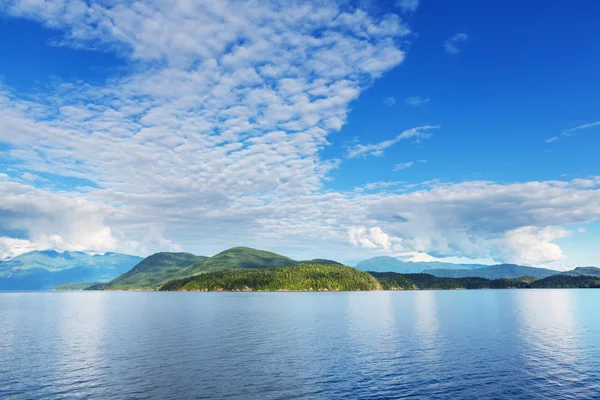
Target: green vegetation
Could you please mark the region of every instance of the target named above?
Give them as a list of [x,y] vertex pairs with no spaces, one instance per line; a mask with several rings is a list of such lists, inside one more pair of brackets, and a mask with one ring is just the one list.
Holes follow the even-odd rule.
[[559,274],[561,275],[556,275],[540,280],[534,282],[528,287],[535,288],[600,288],[600,276],[584,276],[580,275],[574,276]]
[[515,279],[508,279],[490,280],[483,278],[474,277],[462,278],[439,278],[429,274],[400,274],[391,272],[385,273],[381,273],[371,272],[384,290],[425,290],[474,289],[483,289],[520,288],[524,288],[536,278],[526,277]]
[[379,273],[371,272],[370,274],[374,276],[380,284],[383,290],[436,290],[459,289],[507,289],[514,288],[518,289],[533,288],[600,288],[600,277],[582,276],[556,275],[541,279],[534,277],[525,277],[506,279],[501,279],[491,280],[477,277],[455,278],[441,278],[428,274],[400,274],[391,272],[385,273]]
[[102,284],[103,283],[93,282],[79,282],[75,283],[71,283],[63,284],[59,285],[54,288],[55,291],[72,291],[83,290],[91,286]]
[[208,257],[198,256],[188,253],[156,253],[143,260],[129,271],[122,275],[105,284],[91,286],[88,290],[154,290],[167,281],[171,279],[184,269],[192,264],[206,259]]
[[329,264],[331,265],[302,265],[280,268],[252,268],[227,270],[208,273],[168,282],[159,289],[163,291],[353,291],[376,290],[380,289],[378,282],[369,274],[350,267]]

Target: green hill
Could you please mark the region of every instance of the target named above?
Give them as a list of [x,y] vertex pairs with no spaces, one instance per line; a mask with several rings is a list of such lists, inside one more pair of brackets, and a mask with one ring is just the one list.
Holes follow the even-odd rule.
[[104,290],[152,289],[153,289],[174,277],[184,269],[192,264],[205,260],[207,257],[194,255],[189,253],[173,253],[163,252],[151,255],[143,260],[129,271],[105,284],[91,287],[89,289]]
[[328,264],[330,265],[301,265],[279,268],[259,268],[251,267],[206,273],[178,280],[169,281],[161,287],[160,291],[346,291],[379,290],[379,284],[370,274],[345,266]]
[[476,277],[494,280],[495,279],[505,279],[518,278],[524,276],[534,276],[538,278],[543,278],[558,274],[559,271],[541,268],[522,266],[510,264],[501,264],[486,267],[467,270],[463,269],[459,270],[433,269],[426,272],[437,277],[454,278]]
[[210,257],[197,256],[187,253],[157,253],[145,259],[128,272],[114,279],[106,284],[95,285],[87,289],[94,290],[154,290],[166,282],[175,279],[181,279],[201,274],[229,269],[246,269],[275,268],[293,266],[303,264],[317,264],[342,265],[334,261],[321,259],[306,261],[296,261],[290,258],[266,251],[243,247],[234,247]]
[[266,251],[243,247],[235,247],[224,251],[214,256],[195,263],[180,271],[174,278],[183,278],[208,272],[212,272],[227,269],[272,268],[292,266],[300,263],[290,258]]

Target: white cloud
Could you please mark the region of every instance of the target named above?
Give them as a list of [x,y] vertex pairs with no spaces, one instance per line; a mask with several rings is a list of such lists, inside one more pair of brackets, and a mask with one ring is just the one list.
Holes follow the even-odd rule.
[[[394,171],[397,171],[406,169],[411,167],[416,163],[412,161],[411,162],[407,162],[398,164],[395,165]],[[426,160],[418,160],[415,162],[420,163],[425,163],[428,161]]]
[[[396,182],[364,184],[364,192],[327,189],[326,183],[341,161],[321,159],[321,151],[346,121],[350,105],[373,81],[405,59],[400,44],[409,31],[396,15],[373,16],[333,1],[309,3],[253,2],[244,7],[232,2],[139,2],[132,5],[53,0],[44,2],[9,1],[3,11],[42,23],[65,33],[56,43],[63,46],[90,47],[117,52],[130,67],[126,76],[112,78],[100,86],[82,82],[58,82],[41,95],[22,98],[9,88],[0,88],[0,140],[11,145],[7,153],[19,179],[0,173],[0,254],[13,254],[24,249],[56,247],[60,250],[121,251],[143,255],[160,250],[183,250],[208,255],[237,244],[277,250],[295,257],[366,258],[369,251],[437,257],[502,258],[544,262],[565,256],[553,245],[571,225],[597,220],[600,213],[599,178],[594,186],[577,181],[558,181],[500,184],[489,182],[445,183],[435,179],[417,184]],[[350,148],[349,157],[382,156],[385,150],[403,140],[417,141],[427,138],[436,126],[428,125],[407,130],[389,140]],[[91,181],[95,184],[61,192],[46,184],[38,188],[25,184],[24,174],[52,173]]]
[[410,13],[414,12],[418,9],[420,2],[420,0],[399,0],[396,2],[396,6],[400,8],[403,13]]
[[383,103],[389,106],[392,106],[396,104],[396,101],[394,97],[387,97],[383,99]]
[[380,248],[384,250],[389,250],[391,246],[389,236],[378,227],[373,227],[369,229],[363,226],[364,227],[351,227],[348,231],[349,242],[353,245],[373,249]]
[[560,140],[561,138],[573,136],[575,135],[577,131],[588,129],[600,126],[600,121],[596,121],[596,122],[589,123],[577,126],[573,128],[568,129],[564,131],[558,136],[554,136],[550,138],[545,140],[546,143],[553,143]]
[[414,165],[414,162],[410,161],[412,162],[408,162],[397,164],[395,165],[394,170],[395,171],[397,171],[409,168]]
[[463,33],[457,33],[449,38],[444,42],[444,46],[446,53],[451,54],[458,54],[459,52],[458,44],[467,40],[469,37],[467,34]]
[[414,107],[418,107],[426,104],[431,100],[428,98],[422,98],[419,96],[413,96],[405,99],[405,103],[410,106]]
[[571,232],[561,227],[554,227],[550,226],[544,227],[525,226],[506,232],[498,241],[497,250],[499,254],[494,257],[509,262],[527,265],[535,265],[564,260],[566,257],[559,246],[551,242],[568,236]]
[[412,139],[416,142],[431,137],[431,135],[428,131],[433,129],[437,129],[441,126],[435,126],[427,125],[406,130],[392,139],[373,144],[366,145],[358,144],[348,150],[348,157],[351,158],[373,156],[383,156],[384,150],[403,140]]

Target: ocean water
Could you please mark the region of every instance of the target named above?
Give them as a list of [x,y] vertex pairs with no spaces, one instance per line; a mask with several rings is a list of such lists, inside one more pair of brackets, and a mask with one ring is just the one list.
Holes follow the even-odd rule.
[[323,293],[166,293],[82,292],[0,293],[0,399],[82,398],[133,399],[340,399],[424,398],[429,399],[600,399],[600,290],[495,290]]

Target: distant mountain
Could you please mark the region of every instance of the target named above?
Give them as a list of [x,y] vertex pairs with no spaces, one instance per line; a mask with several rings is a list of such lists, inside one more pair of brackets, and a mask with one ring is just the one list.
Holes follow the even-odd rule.
[[158,253],[147,258],[129,272],[105,284],[95,285],[87,289],[94,290],[130,290],[157,289],[166,282],[176,279],[182,279],[198,275],[217,271],[239,269],[277,268],[306,264],[333,265],[343,265],[335,261],[322,259],[299,261],[271,252],[244,247],[234,247],[211,257],[196,256],[188,253]]
[[579,276],[585,276],[600,277],[600,268],[594,267],[578,267],[574,269],[573,270],[560,273],[560,275]]
[[393,272],[405,274],[414,273],[419,273],[433,269],[470,269],[486,267],[486,265],[476,264],[459,264],[439,262],[408,262],[402,261],[394,257],[385,256],[381,256],[362,261],[354,267],[360,270],[375,272]]
[[428,270],[427,273],[438,277],[456,278],[473,277],[477,277],[489,279],[503,279],[525,277],[530,277],[545,278],[554,275],[559,274],[559,271],[541,268],[522,266],[510,264],[499,264],[501,265],[496,265],[468,270],[458,270],[436,269]]
[[35,251],[23,254],[14,258],[0,262],[0,290],[49,290],[61,284],[77,282],[106,282],[127,271],[143,259],[139,257],[116,253],[111,253],[91,255],[83,252],[59,252],[52,250],[45,251]]
[[205,256],[198,256],[188,253],[178,253],[160,252],[152,255],[144,259],[129,271],[119,276],[107,283],[98,287],[105,289],[122,289],[145,288],[152,288],[157,286],[178,275],[182,270],[191,265],[207,259]]

